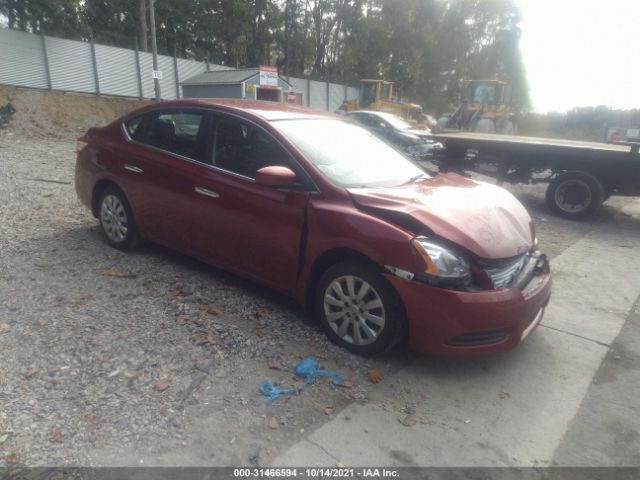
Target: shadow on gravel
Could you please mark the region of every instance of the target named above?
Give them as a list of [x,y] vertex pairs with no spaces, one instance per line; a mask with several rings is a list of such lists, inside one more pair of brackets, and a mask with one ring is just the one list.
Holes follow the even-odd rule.
[[[137,274],[142,278],[152,277],[157,285],[157,293],[162,294],[171,288],[171,278],[177,276],[185,287],[189,288],[190,284],[197,285],[209,281],[214,289],[218,286],[233,290],[250,304],[268,304],[270,310],[278,310],[286,321],[301,322],[304,327],[312,330],[308,332],[324,340],[325,335],[312,313],[307,311],[290,297],[189,256],[155,243],[148,241],[134,251],[123,252],[109,246],[96,224],[88,228],[84,227],[64,230],[61,234],[37,239],[31,245],[29,249],[44,253],[47,257],[52,254],[57,258],[50,263],[73,262],[75,269],[90,274],[89,270],[94,270],[98,276],[103,269],[115,266],[120,270]],[[401,347],[384,355],[370,358],[366,360],[378,365],[385,364],[391,371],[398,370],[420,355]],[[73,260],[65,259],[64,251],[72,252]],[[250,325],[251,321],[234,318],[233,321]],[[49,260],[39,259],[38,263],[49,263]],[[304,354],[304,345],[300,344],[301,354]],[[235,306],[222,304],[225,309]],[[82,290],[85,285],[79,284],[78,289]],[[344,349],[343,354],[352,355]]]
[[59,251],[63,249],[87,252],[86,265],[91,267],[91,257],[96,258],[96,268],[100,268],[105,259],[130,260],[138,264],[143,263],[146,257],[149,261],[146,265],[160,273],[164,265],[176,269],[184,269],[184,273],[189,273],[209,276],[212,281],[220,282],[228,286],[244,290],[249,294],[269,301],[303,315],[305,311],[291,298],[209,264],[202,261],[150,241],[146,241],[137,249],[125,252],[115,249],[108,244],[100,231],[99,227],[96,225],[89,228],[80,228],[66,231],[62,234],[46,238],[38,239],[42,247],[50,251]]
[[[285,295],[231,273],[179,252],[151,242],[146,242],[139,251],[130,253],[135,254],[140,253],[153,256],[166,262],[186,268],[190,272],[209,276],[213,280],[220,281],[249,295],[269,302],[275,306],[284,310],[289,314],[290,318],[301,321],[320,335],[325,335],[320,326],[314,317],[312,312],[308,311],[291,298]],[[373,357],[369,359],[375,362],[390,364],[391,371],[398,370],[417,358],[421,355],[410,351],[405,348],[398,348],[383,355]],[[104,245],[108,246],[104,240],[100,239]]]

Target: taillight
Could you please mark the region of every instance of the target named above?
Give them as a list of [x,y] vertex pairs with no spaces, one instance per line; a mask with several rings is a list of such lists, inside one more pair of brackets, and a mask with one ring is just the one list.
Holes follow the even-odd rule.
[[90,141],[90,136],[86,134],[76,139],[76,153],[79,153]]

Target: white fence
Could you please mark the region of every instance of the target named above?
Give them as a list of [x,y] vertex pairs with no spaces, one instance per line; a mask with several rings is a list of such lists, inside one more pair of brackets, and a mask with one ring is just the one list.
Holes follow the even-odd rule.
[[[146,52],[32,34],[0,27],[0,84],[54,90],[144,98],[155,98],[152,70],[152,55]],[[295,91],[302,92],[304,105],[323,110],[333,111],[338,109],[343,100],[356,98],[357,89],[343,85],[291,77],[289,81]],[[212,71],[225,69],[229,67],[162,55],[158,55],[158,69],[164,73],[160,85],[162,99],[173,99],[182,97],[179,83],[208,69]]]

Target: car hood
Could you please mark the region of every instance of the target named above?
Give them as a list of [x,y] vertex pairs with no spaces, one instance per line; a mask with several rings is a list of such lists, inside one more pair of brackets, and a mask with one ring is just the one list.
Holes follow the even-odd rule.
[[531,249],[534,242],[534,229],[529,214],[519,201],[507,191],[496,186],[468,179],[458,175],[449,173],[398,187],[360,188],[348,188],[356,206],[370,211],[379,216],[397,220],[399,214],[405,215],[418,222],[436,235],[459,245],[485,259],[500,259],[514,257]]
[[430,138],[430,131],[425,129],[413,128],[409,129],[403,130],[404,132],[419,136],[419,137],[424,138]]

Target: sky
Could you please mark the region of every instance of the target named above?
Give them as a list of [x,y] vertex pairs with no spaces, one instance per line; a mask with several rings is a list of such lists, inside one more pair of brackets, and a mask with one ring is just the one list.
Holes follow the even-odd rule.
[[521,49],[529,83],[531,98],[534,110],[540,112],[556,111],[564,112],[574,107],[604,105],[621,109],[640,108],[640,0],[516,0],[524,18],[522,28]]

